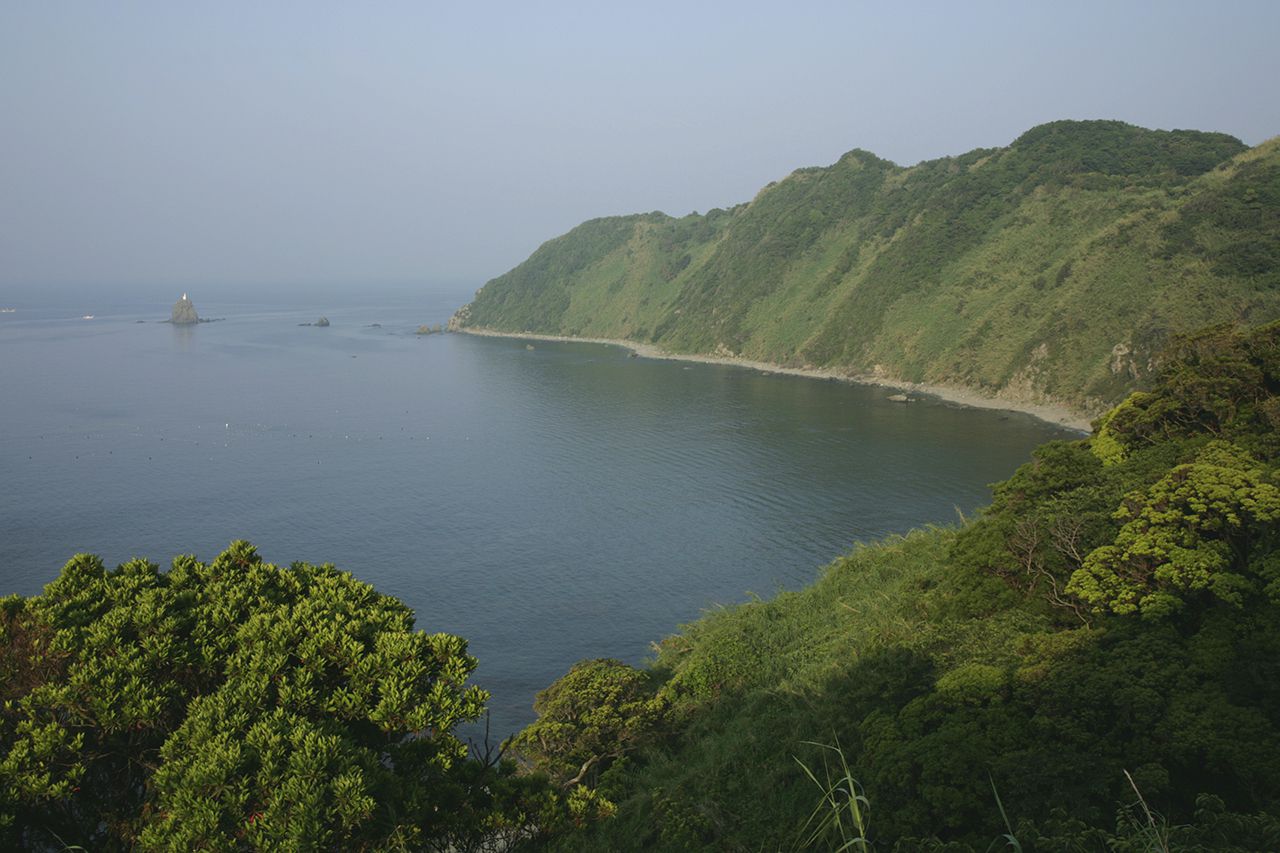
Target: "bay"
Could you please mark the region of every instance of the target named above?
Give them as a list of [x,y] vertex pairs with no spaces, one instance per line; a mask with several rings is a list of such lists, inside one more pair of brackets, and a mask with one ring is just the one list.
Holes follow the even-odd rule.
[[[891,403],[890,390],[765,374],[743,368],[630,358],[623,348],[414,333],[420,324],[441,323],[470,296],[465,289],[293,291],[191,294],[202,316],[225,319],[190,329],[163,324],[175,294],[98,287],[14,297],[18,310],[0,317],[0,594],[36,594],[76,552],[99,553],[110,566],[139,555],[165,565],[179,552],[210,560],[233,539],[249,539],[270,562],[332,562],[414,607],[420,628],[462,634],[481,663],[474,680],[491,692],[492,731],[501,737],[532,720],[532,696],[583,657],[616,657],[639,664],[655,641],[711,607],[803,585],[851,545],[930,523],[951,523],[989,501],[988,484],[1008,476],[1038,443],[1072,434],[1020,414],[957,407],[937,401]],[[325,315],[330,327],[304,326]]]

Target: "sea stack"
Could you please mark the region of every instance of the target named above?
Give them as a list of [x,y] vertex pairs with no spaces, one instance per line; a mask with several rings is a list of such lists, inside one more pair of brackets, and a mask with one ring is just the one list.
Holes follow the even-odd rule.
[[200,321],[193,304],[185,292],[181,298],[173,306],[171,314],[171,323],[177,325],[196,324]]

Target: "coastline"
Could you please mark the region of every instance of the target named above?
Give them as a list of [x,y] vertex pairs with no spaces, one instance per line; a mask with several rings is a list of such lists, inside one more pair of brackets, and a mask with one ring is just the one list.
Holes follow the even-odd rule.
[[621,347],[645,358],[743,367],[766,373],[837,381],[887,388],[936,398],[945,402],[972,408],[1020,412],[1051,424],[1087,434],[1091,431],[1091,418],[1080,412],[1063,406],[1015,402],[982,394],[974,390],[961,387],[902,381],[871,375],[850,374],[831,369],[786,367],[739,357],[672,353],[653,345],[621,339],[596,338],[541,334],[530,332],[506,332],[476,327],[450,329],[456,332],[483,337],[494,337],[553,342],[602,344]]

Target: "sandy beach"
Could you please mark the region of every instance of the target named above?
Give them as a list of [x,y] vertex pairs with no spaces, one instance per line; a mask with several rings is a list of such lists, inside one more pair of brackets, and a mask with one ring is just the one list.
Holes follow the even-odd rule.
[[1090,417],[1082,412],[1059,406],[1022,403],[985,395],[971,389],[951,386],[899,381],[874,376],[850,374],[834,370],[786,367],[737,357],[672,353],[652,345],[627,340],[549,335],[527,332],[513,333],[481,328],[461,328],[454,331],[472,335],[540,341],[603,344],[625,348],[644,358],[738,366],[769,373],[817,379],[834,380],[893,389],[912,395],[931,396],[946,402],[968,407],[1020,412],[1059,426],[1085,433],[1090,432]]

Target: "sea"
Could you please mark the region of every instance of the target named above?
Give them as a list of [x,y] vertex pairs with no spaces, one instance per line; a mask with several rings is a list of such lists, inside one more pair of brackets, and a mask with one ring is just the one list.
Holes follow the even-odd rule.
[[490,692],[490,736],[496,741],[533,721],[533,697],[580,659],[610,657],[641,665],[659,640],[710,609],[808,584],[830,562],[856,545],[924,525],[956,523],[990,501],[989,485],[1010,475],[1039,443],[1075,434],[1018,413],[965,408],[928,398],[905,404],[889,400],[891,389],[769,374],[747,368],[632,357],[618,346],[415,333],[419,326],[441,324],[471,297],[472,287],[429,285],[378,287],[354,283],[326,288],[200,288],[189,295],[206,323],[184,328],[163,323],[182,288],[107,286],[1,292],[0,346],[0,594],[37,595],[74,553],[97,553],[111,566],[140,555],[165,566],[178,553],[210,560],[235,539],[248,539],[272,563],[332,563],[413,607],[419,629],[460,634],[480,663],[472,680]]

